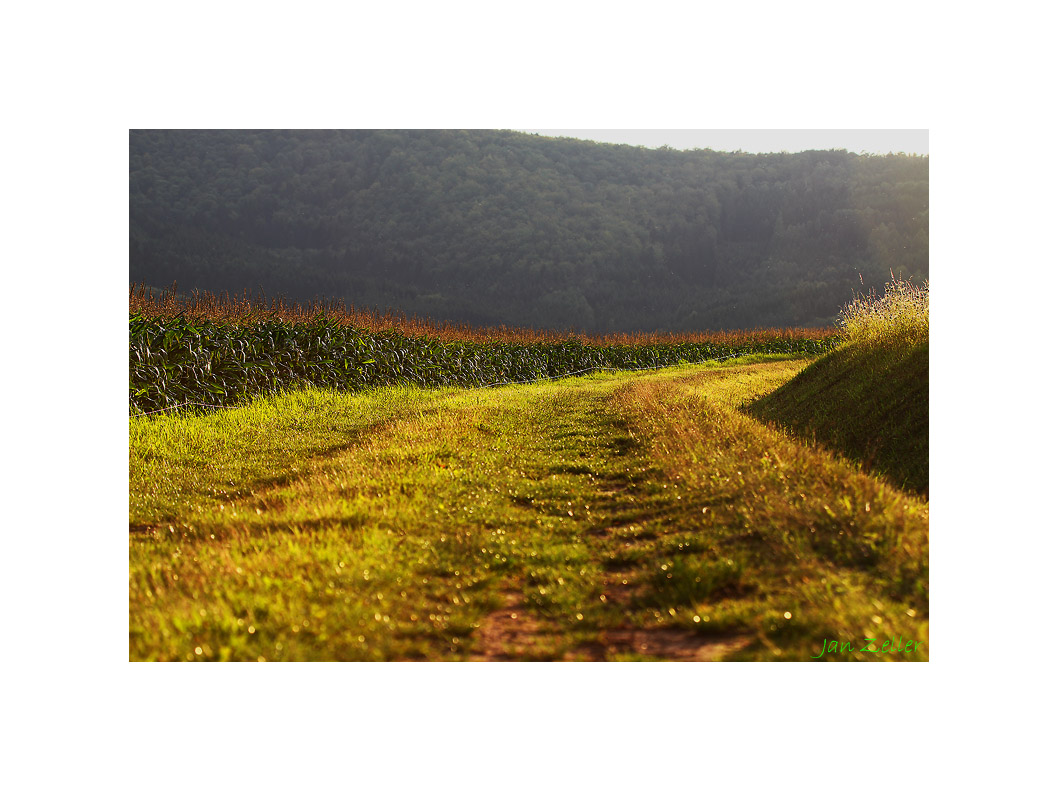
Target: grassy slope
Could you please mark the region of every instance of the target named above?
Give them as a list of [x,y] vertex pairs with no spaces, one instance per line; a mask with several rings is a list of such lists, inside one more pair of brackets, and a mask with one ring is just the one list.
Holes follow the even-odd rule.
[[921,644],[914,655],[826,654],[827,659],[927,658],[928,506],[824,453],[784,436],[738,412],[736,405],[773,390],[805,367],[800,361],[731,366],[697,366],[657,373],[608,375],[495,390],[389,390],[356,395],[317,391],[260,400],[250,406],[212,415],[130,420],[130,659],[678,659],[683,658],[810,659],[826,639],[863,645],[863,636],[912,638]]
[[822,357],[787,384],[750,405],[746,411],[757,418],[790,428],[799,435],[811,437],[861,463],[864,469],[882,474],[899,487],[928,496],[928,460],[929,356],[928,341],[914,345],[896,344],[885,345],[849,344]]

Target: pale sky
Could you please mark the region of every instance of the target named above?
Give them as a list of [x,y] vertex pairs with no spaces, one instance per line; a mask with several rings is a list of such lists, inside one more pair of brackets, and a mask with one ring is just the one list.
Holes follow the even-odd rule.
[[718,151],[732,151],[741,150],[748,153],[795,152],[813,149],[843,149],[855,153],[885,154],[889,153],[928,154],[928,130],[883,129],[879,130],[852,129],[848,130],[792,130],[770,129],[745,130],[567,130],[524,129],[515,131],[529,132],[551,137],[566,137],[655,148],[664,145],[677,149],[707,148]]

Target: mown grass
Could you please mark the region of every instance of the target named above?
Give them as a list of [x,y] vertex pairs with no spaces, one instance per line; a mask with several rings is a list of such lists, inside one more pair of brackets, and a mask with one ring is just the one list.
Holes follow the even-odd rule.
[[238,409],[221,409],[206,414],[184,411],[156,417],[130,419],[130,525],[134,531],[147,531],[154,525],[172,526],[183,521],[187,530],[195,527],[187,519],[207,510],[296,480],[331,457],[353,447],[371,433],[395,420],[426,415],[453,390],[394,387],[377,389],[365,396],[344,395],[332,389],[308,389],[261,397]]
[[[570,421],[569,403],[580,400],[582,384],[455,394],[428,394],[435,406],[398,414],[374,408],[377,395],[324,394],[332,415],[343,412],[357,437],[336,453],[329,432],[304,438],[317,452],[285,456],[282,434],[269,432],[224,444],[233,422],[280,428],[289,410],[232,410],[202,444],[215,460],[201,484],[196,458],[180,450],[139,480],[145,483],[167,468],[181,493],[167,498],[168,509],[152,508],[148,491],[138,512],[152,519],[134,527],[130,551],[130,656],[151,659],[445,659],[483,651],[471,637],[511,591],[522,593],[560,628],[534,645],[532,655],[556,659],[571,650],[590,627],[599,574],[572,513],[584,516],[584,468],[593,462],[591,430]],[[167,446],[184,430],[166,432],[164,420],[140,420],[134,449]],[[261,447],[261,461],[237,477],[245,442]],[[294,460],[269,478],[267,455]],[[185,428],[208,418],[182,418]]]
[[[747,366],[684,367],[657,374],[601,374],[576,380],[475,391],[395,389],[367,392],[309,391],[274,397],[215,414],[130,418],[130,658],[162,660],[624,659],[731,658],[808,660],[824,639],[863,641],[864,634],[926,638],[928,608],[927,507],[825,453],[768,429],[736,408],[792,378],[804,361],[771,362]],[[927,658],[926,645],[913,655],[826,654],[825,659]]]

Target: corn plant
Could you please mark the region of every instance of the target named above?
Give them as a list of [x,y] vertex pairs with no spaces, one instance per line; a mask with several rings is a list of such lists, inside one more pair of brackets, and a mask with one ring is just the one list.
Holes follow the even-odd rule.
[[698,362],[752,353],[819,354],[834,344],[834,339],[759,334],[731,343],[681,341],[602,344],[574,336],[548,340],[464,340],[425,335],[410,336],[393,329],[366,331],[323,313],[297,321],[268,317],[225,321],[199,320],[182,313],[167,316],[133,313],[130,317],[130,410],[134,413],[148,413],[182,406],[215,407],[238,403],[259,394],[306,386],[329,386],[351,390],[397,384],[471,387],[558,377],[589,370],[658,368],[685,362]]

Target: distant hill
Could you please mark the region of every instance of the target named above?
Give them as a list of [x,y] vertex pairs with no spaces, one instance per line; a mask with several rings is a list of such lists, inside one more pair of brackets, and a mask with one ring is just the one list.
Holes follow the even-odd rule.
[[360,307],[392,308],[441,320],[590,331],[686,331],[769,326],[820,326],[830,324],[853,293],[881,287],[891,278],[928,279],[928,157],[868,156],[835,151],[759,155],[644,148],[497,131],[130,131],[130,281],[166,287],[175,281],[180,290],[251,291],[303,300],[335,296]]

